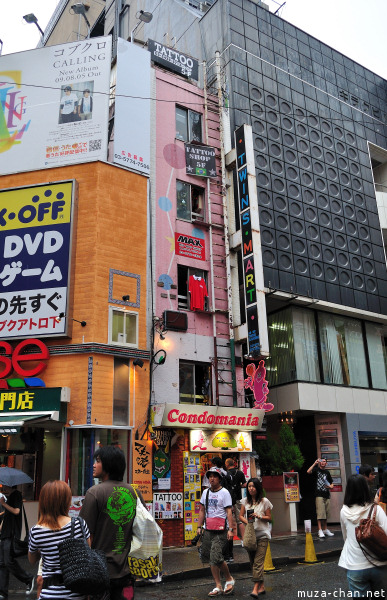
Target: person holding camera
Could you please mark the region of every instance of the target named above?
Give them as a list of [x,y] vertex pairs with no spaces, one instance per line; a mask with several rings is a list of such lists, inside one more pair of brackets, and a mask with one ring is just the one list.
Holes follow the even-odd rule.
[[330,489],[333,488],[333,481],[329,471],[326,468],[327,463],[326,459],[322,459],[318,458],[307,470],[308,475],[309,474],[315,475],[316,479],[315,496],[318,527],[318,537],[321,538],[329,537],[334,535],[327,527],[327,521],[330,515]]
[[262,484],[257,478],[250,478],[247,483],[246,497],[241,500],[240,518],[241,522],[247,525],[249,522],[253,522],[257,543],[257,549],[253,552],[248,551],[249,558],[252,569],[252,577],[254,584],[254,588],[250,595],[252,598],[256,598],[265,593],[264,582],[264,564],[268,543],[271,536],[271,529],[270,524],[272,519],[271,515],[272,503],[264,496]]

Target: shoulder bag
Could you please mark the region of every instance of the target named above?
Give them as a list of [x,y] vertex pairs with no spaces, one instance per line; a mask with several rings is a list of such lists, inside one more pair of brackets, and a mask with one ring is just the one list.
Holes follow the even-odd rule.
[[133,489],[137,497],[136,508],[136,513],[133,521],[132,540],[128,559],[129,571],[135,577],[159,582],[161,581],[162,565],[162,555],[163,533],[151,514],[142,503],[134,487]]
[[249,552],[255,552],[257,548],[257,542],[255,530],[254,526],[254,522],[249,520],[248,516],[248,512],[246,509],[246,517],[248,521],[247,526],[246,524],[243,539],[243,547]]
[[12,539],[11,550],[11,556],[15,558],[26,556],[28,552],[29,534],[29,528],[25,510],[23,503],[22,507],[24,519],[25,531],[25,537],[23,540],[14,535]]
[[74,538],[75,517],[71,517],[71,537],[64,540],[59,546],[59,558],[62,574],[64,586],[71,591],[86,595],[101,594],[110,587],[109,576],[105,554],[99,550],[91,549],[87,543],[83,520],[77,516],[82,530],[83,538]]
[[[356,540],[358,541],[359,545],[367,559],[373,564],[371,559],[383,561],[387,560],[387,535],[383,530],[376,522],[376,517],[377,505],[372,504],[367,518],[361,519],[359,524],[355,529]],[[370,551],[371,555],[368,554]]]

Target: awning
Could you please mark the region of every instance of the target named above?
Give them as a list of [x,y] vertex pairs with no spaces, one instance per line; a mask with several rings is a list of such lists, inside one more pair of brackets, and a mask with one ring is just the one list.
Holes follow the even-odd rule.
[[59,415],[57,411],[43,413],[29,414],[0,415],[0,435],[8,435],[20,433],[20,429],[25,425],[44,424],[50,421],[58,421]]

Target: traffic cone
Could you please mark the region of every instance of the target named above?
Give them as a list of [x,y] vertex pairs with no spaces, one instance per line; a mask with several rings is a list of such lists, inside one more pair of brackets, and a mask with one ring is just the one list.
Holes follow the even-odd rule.
[[270,546],[270,542],[268,544],[265,557],[264,566],[264,571],[265,573],[269,573],[274,571],[278,571],[279,569],[274,566],[273,564]]
[[311,532],[306,532],[305,549],[305,557],[304,561],[302,561],[298,564],[314,564],[324,562],[318,560],[315,552],[313,540]]

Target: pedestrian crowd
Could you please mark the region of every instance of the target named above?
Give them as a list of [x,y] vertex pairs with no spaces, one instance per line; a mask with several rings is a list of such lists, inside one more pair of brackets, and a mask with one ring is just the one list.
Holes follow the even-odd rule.
[[[71,488],[63,481],[49,481],[40,490],[38,523],[30,529],[28,537],[28,559],[31,564],[39,563],[37,578],[19,565],[15,539],[21,542],[23,502],[22,495],[15,485],[3,486],[0,501],[2,519],[0,537],[0,600],[7,600],[10,573],[26,585],[26,594],[30,595],[36,587],[39,600],[67,599],[72,600],[130,600],[134,598],[134,576],[128,559],[134,537],[134,525],[138,511],[147,513],[142,499],[132,486],[123,482],[126,465],[125,455],[116,445],[98,448],[94,454],[93,477],[101,481],[86,492],[79,517],[72,519],[69,515],[72,498]],[[228,565],[233,562],[233,538],[238,534],[247,553],[251,565],[253,588],[249,596],[256,599],[266,593],[264,582],[264,564],[271,533],[273,503],[267,498],[260,479],[253,477],[247,480],[233,458],[226,459],[224,466],[220,457],[214,457],[204,479],[198,521],[199,554],[203,563],[209,563],[214,583],[208,597],[234,595],[236,582]],[[374,470],[368,465],[361,465],[358,474],[350,476],[347,482],[340,520],[344,543],[338,565],[346,570],[350,597],[382,597],[387,589],[387,469],[382,475],[381,486],[376,486]],[[335,535],[326,527],[330,517],[330,494],[334,484],[325,459],[317,459],[306,471],[314,477],[315,502],[319,539]],[[86,587],[94,575],[97,581],[93,590]],[[78,574],[86,560],[88,573]]]

